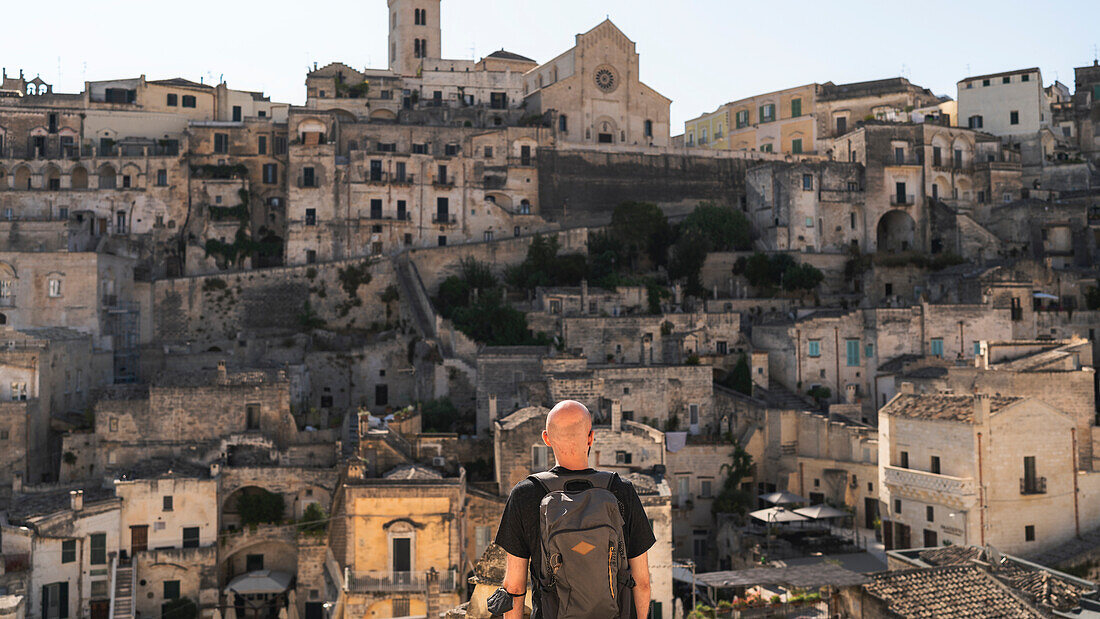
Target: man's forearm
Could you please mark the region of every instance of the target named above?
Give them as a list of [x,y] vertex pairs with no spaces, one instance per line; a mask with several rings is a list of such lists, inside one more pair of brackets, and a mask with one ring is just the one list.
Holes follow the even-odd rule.
[[651,585],[647,583],[645,584],[636,584],[632,591],[633,599],[635,610],[635,615],[637,619],[647,619],[649,612],[649,608],[651,597]]
[[512,597],[512,609],[503,615],[504,619],[523,619],[527,584],[528,559],[522,559],[506,552],[506,571],[502,585],[508,593],[521,594]]

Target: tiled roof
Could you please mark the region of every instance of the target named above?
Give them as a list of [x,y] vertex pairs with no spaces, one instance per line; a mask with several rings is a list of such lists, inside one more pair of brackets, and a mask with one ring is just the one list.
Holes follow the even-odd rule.
[[[974,397],[969,395],[921,394],[900,394],[881,409],[880,413],[900,417],[930,419],[969,422],[973,421],[974,405]],[[994,413],[1022,399],[1018,397],[1000,396],[988,396],[990,413]]]
[[966,564],[975,559],[980,559],[983,553],[982,548],[971,546],[951,545],[923,551],[919,553],[919,557],[925,562],[935,566],[944,566],[951,565]]
[[885,572],[872,575],[872,582],[864,587],[865,593],[883,601],[891,612],[901,617],[947,619],[979,617],[994,618],[1022,618],[1043,617],[1042,613],[1023,601],[981,568],[972,564]]
[[18,495],[14,498],[8,511],[8,516],[11,521],[20,522],[29,519],[48,515],[71,508],[71,500],[70,491],[78,489],[83,490],[83,506],[88,509],[92,504],[102,501],[115,499],[114,487],[108,488],[94,486],[76,486],[56,489],[48,492],[23,494]]
[[1091,591],[1048,571],[1029,569],[1009,560],[997,567],[994,575],[1010,586],[1030,599],[1033,603],[1063,611],[1077,607],[1082,596]]
[[549,412],[545,409],[538,406],[532,406],[518,410],[497,421],[502,429],[507,430],[513,429],[526,422],[536,417],[544,417]]
[[638,472],[630,472],[632,473],[621,474],[620,478],[632,484],[635,490],[638,495],[659,495],[658,482],[652,475]]

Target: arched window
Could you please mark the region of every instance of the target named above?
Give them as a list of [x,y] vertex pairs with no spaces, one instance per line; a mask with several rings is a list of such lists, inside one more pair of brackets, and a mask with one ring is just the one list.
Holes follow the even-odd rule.
[[31,189],[31,175],[30,170],[26,165],[16,168],[14,175],[14,189],[19,190],[27,190]]
[[98,171],[98,188],[103,189],[114,189],[117,185],[117,177],[116,172],[113,166],[109,164],[103,164]]
[[73,168],[70,173],[70,185],[72,189],[88,189],[88,174],[86,169],[82,166],[78,165]]

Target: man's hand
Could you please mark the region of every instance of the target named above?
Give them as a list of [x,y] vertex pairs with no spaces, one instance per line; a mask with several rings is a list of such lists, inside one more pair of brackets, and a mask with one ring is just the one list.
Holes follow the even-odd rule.
[[[506,570],[502,586],[511,594],[520,594],[512,596],[513,604],[512,610],[504,614],[504,619],[523,619],[526,593],[527,589],[527,579],[529,559],[523,559],[506,552]],[[647,571],[647,583],[648,581],[648,569]]]
[[647,553],[644,553],[636,557],[628,560],[631,575],[635,582],[632,592],[636,619],[648,619],[651,594],[650,576]]

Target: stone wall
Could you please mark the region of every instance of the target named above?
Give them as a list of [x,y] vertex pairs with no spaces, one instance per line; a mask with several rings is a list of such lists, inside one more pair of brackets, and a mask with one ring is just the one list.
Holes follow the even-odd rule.
[[597,225],[609,222],[614,208],[620,203],[630,201],[653,202],[665,207],[670,214],[687,213],[701,201],[710,201],[722,204],[737,204],[738,197],[744,193],[745,170],[756,162],[745,159],[693,156],[666,153],[652,154],[590,150],[540,149],[538,154],[540,211],[546,219],[576,225]]

